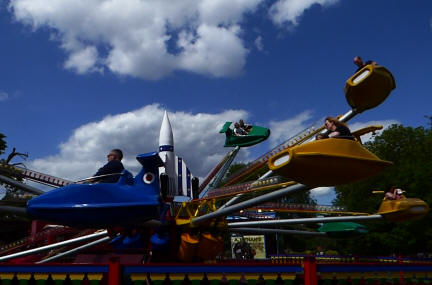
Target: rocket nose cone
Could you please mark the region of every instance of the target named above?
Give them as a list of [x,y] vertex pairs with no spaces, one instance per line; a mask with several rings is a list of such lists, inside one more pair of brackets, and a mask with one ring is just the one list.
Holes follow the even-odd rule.
[[174,143],[172,130],[170,122],[168,116],[167,112],[165,111],[163,119],[161,126],[160,133],[159,142],[159,146],[163,146],[167,145],[170,146],[174,146]]

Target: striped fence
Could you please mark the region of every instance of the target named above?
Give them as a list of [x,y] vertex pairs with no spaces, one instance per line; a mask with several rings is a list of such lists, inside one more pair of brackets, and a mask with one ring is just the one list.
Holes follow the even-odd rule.
[[261,285],[346,285],[415,284],[429,284],[432,277],[432,263],[398,262],[376,262],[372,263],[352,262],[319,262],[313,257],[305,257],[301,261],[281,262],[238,262],[204,263],[186,264],[182,263],[133,265],[120,264],[117,258],[111,259],[108,264],[90,265],[70,264],[26,265],[4,264],[0,265],[0,284],[99,284],[116,285],[120,284],[189,285],[234,285],[238,284]]

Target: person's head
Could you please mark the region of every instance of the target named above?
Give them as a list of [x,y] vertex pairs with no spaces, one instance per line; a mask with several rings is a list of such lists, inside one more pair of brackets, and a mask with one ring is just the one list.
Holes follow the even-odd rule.
[[108,155],[107,154],[108,161],[114,160],[118,160],[121,161],[123,157],[123,154],[121,150],[119,149],[113,149],[113,151],[112,149]]
[[240,119],[239,121],[239,125],[242,126],[244,126],[244,122],[243,119]]
[[330,131],[335,131],[337,126],[338,126],[339,121],[334,117],[328,117],[326,118],[325,119],[325,124],[324,124],[326,129]]
[[340,122],[336,117],[332,117],[328,116],[330,117],[325,118],[325,128],[330,131],[335,131],[338,126],[347,126],[342,122]]
[[240,126],[240,124],[236,122],[234,125],[235,128],[239,128]]
[[362,67],[364,64],[362,58],[359,56],[355,56],[353,60],[354,61],[354,65],[355,63],[358,67]]

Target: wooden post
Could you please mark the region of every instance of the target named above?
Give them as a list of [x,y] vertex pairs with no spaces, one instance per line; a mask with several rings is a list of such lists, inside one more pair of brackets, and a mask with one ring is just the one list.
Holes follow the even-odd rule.
[[304,258],[304,285],[317,285],[317,268],[316,261],[314,256],[309,256]]
[[121,268],[119,258],[113,257],[111,258],[110,258],[108,266],[108,285],[117,285],[121,284]]

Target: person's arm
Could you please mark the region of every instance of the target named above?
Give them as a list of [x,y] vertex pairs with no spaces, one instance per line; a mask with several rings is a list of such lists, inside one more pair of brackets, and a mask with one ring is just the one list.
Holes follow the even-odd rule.
[[332,132],[327,136],[330,138],[336,137],[340,135],[340,132],[336,131]]

